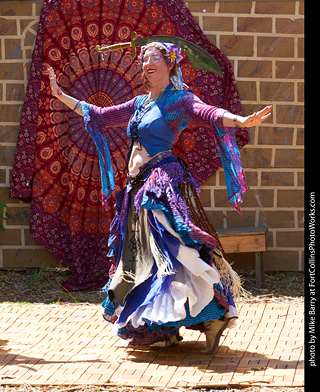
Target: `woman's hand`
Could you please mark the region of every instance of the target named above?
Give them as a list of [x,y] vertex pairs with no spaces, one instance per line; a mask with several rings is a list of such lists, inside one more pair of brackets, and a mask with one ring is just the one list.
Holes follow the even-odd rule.
[[254,113],[251,115],[246,117],[238,115],[233,114],[229,112],[225,112],[223,116],[223,125],[227,127],[233,127],[237,126],[242,127],[253,127],[259,125],[268,118],[271,114],[272,106],[270,105],[259,111]]
[[271,106],[267,106],[263,109],[257,112],[255,112],[251,115],[246,117],[238,116],[234,116],[237,118],[236,123],[236,125],[243,127],[251,127],[259,125],[268,118],[271,114],[272,106],[270,105]]
[[56,97],[67,106],[74,111],[80,115],[83,116],[81,103],[79,106],[80,101],[62,92],[61,88],[58,85],[56,80],[56,76],[52,67],[48,68],[49,80],[50,78],[50,84],[52,95]]
[[53,96],[58,97],[58,98],[62,96],[62,92],[60,87],[58,85],[56,81],[56,76],[52,67],[51,66],[48,70],[50,82],[51,91]]

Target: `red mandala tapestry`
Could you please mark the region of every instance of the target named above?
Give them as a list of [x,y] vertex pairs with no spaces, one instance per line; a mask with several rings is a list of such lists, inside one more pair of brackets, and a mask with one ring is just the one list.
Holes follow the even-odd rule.
[[[31,203],[31,215],[30,230],[32,237],[58,258],[73,273],[73,278],[63,284],[69,291],[104,285],[108,279],[108,271],[114,261],[107,258],[108,249],[107,242],[110,225],[114,214],[113,208],[106,210],[101,203],[101,189],[100,172],[97,151],[89,135],[85,132],[82,118],[70,110],[51,94],[47,69],[51,65],[56,73],[58,83],[67,94],[99,106],[108,106],[121,103],[143,92],[141,73],[137,59],[130,56],[130,50],[112,52],[103,59],[94,48],[98,45],[130,41],[131,32],[136,31],[139,37],[154,35],[175,35],[188,40],[204,48],[216,59],[223,73],[223,78],[206,71],[194,70],[186,56],[181,62],[182,74],[185,82],[205,102],[241,115],[241,107],[232,69],[230,63],[220,50],[208,41],[182,0],[44,0],[24,104],[11,184],[11,196]],[[201,183],[221,166],[210,129],[193,127],[185,130],[174,147],[175,154],[186,160],[193,175]],[[124,128],[106,129],[118,190],[124,186],[126,177],[124,171],[128,143]],[[248,142],[246,129],[237,129],[237,143],[241,147]]]

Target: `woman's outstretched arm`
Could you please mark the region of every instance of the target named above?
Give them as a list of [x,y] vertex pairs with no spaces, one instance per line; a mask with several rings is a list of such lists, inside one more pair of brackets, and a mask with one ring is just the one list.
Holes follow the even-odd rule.
[[223,125],[227,127],[232,127],[236,126],[245,127],[251,127],[259,125],[271,115],[272,106],[266,106],[265,108],[246,117],[241,116],[239,115],[235,115],[231,113],[226,111],[223,116]]
[[73,110],[80,115],[83,116],[82,107],[79,100],[68,95],[64,93],[58,85],[56,81],[56,76],[52,67],[51,66],[48,70],[49,74],[51,91],[52,91],[52,95],[56,97],[67,106],[71,109]]

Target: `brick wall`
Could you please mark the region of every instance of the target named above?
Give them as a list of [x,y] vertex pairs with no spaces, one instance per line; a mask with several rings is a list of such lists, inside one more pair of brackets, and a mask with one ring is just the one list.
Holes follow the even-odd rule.
[[13,163],[19,127],[19,123],[28,77],[31,58],[42,4],[38,3],[12,1],[0,4],[0,189],[4,190],[0,196],[0,200],[7,203],[7,220],[3,222],[5,230],[0,233],[0,267],[31,267],[40,266],[44,260],[47,266],[59,266],[58,260],[33,240],[29,233],[29,221],[30,209],[28,204],[8,197],[11,171]]
[[[203,184],[201,198],[207,212],[216,227],[267,226],[269,230],[266,268],[273,270],[303,270],[304,177],[303,172],[304,141],[303,137],[304,111],[303,83],[304,71],[303,33],[304,25],[303,9],[304,3],[300,1],[192,1],[186,3],[210,41],[222,50],[232,62],[244,112],[248,114],[266,105],[273,104],[272,118],[265,124],[250,130],[250,142],[241,153],[249,187],[242,206],[242,216],[227,205],[224,176],[221,169]],[[42,3],[20,2],[0,3],[0,187],[5,190],[0,199],[7,203],[8,220],[4,222],[5,230],[0,233],[0,267],[11,267],[40,266],[43,260],[48,265],[58,265],[58,261],[29,236],[29,204],[8,198],[8,189],[25,89],[27,84],[28,71]],[[251,268],[255,262],[252,254],[231,255],[236,267]]]
[[[211,219],[216,227],[266,226],[269,228],[267,242],[266,268],[273,270],[303,270],[304,177],[304,132],[303,128],[304,120],[303,88],[304,66],[303,38],[304,26],[304,2],[296,1],[232,1],[212,2],[197,1],[188,3],[189,8],[209,40],[223,51],[232,62],[244,113],[244,115],[270,104],[274,106],[271,120],[258,127],[250,129],[250,142],[241,152],[242,162],[245,169],[249,190],[244,197],[241,216],[226,204],[224,175],[221,170],[203,185],[202,200]],[[254,254],[232,255],[236,266],[253,266]]]

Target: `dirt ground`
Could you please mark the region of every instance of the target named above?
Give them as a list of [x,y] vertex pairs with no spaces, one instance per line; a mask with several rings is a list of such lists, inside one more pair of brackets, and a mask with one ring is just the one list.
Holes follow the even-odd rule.
[[[67,269],[57,268],[50,268],[42,270],[36,269],[15,271],[11,270],[0,270],[0,302],[10,302],[55,304],[72,303],[86,303],[99,304],[104,300],[105,296],[101,289],[94,289],[83,291],[77,291],[67,292],[63,290],[62,283],[72,276]],[[255,271],[247,270],[236,270],[242,279],[243,287],[247,292],[242,299],[246,301],[299,301],[304,295],[304,273],[300,272],[291,272],[267,271],[265,274],[265,282],[260,290],[255,288]]]
[[175,389],[171,388],[154,388],[150,389],[144,388],[117,387],[109,386],[102,386],[70,387],[34,387],[26,385],[17,387],[8,386],[0,387],[0,392],[71,392],[149,392],[153,391],[160,392],[208,392],[212,391],[239,392],[304,392],[304,388],[300,387],[295,387],[291,388],[285,387],[277,387],[273,388],[267,387],[233,388],[229,388],[225,389],[221,388],[212,389],[206,388],[197,389],[183,388],[179,388]]
[[[70,277],[70,272],[66,269],[55,269],[33,270],[26,271],[0,270],[0,302],[57,304],[61,305],[75,303],[82,303],[97,304],[102,302],[105,297],[100,288],[76,292],[65,292],[62,287],[62,283]],[[241,277],[245,291],[240,301],[249,302],[293,302],[302,303],[304,299],[304,274],[300,272],[265,272],[265,282],[260,290],[255,287],[255,272],[246,270],[236,270]],[[208,391],[243,392],[303,392],[305,388],[299,387],[294,388],[284,387],[267,387],[207,388],[196,389],[184,388],[173,389],[169,388],[156,388],[152,389],[111,386],[67,386],[56,387],[52,386],[35,387],[28,385],[16,386],[0,385],[0,392],[45,392],[49,391],[56,392],[101,392],[105,391],[116,392],[149,392],[153,390],[160,392],[204,392]]]

